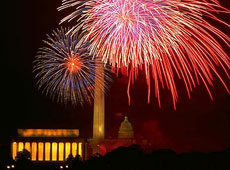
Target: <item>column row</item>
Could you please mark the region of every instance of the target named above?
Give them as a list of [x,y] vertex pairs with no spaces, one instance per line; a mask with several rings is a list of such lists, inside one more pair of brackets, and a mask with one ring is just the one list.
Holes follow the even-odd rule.
[[32,161],[62,161],[66,160],[69,155],[70,154],[71,154],[75,157],[78,153],[82,158],[83,154],[83,143],[79,142],[80,143],[74,142],[13,142],[12,145],[12,156],[14,160],[18,152],[22,151],[24,149],[28,150],[31,154],[31,157]]

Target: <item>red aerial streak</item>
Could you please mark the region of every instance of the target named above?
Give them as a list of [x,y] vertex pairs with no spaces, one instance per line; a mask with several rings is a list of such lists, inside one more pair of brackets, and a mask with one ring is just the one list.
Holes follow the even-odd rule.
[[[90,42],[89,50],[94,57],[100,57],[104,63],[108,63],[112,66],[112,70],[118,73],[120,71],[129,76],[127,92],[129,99],[129,104],[131,99],[130,92],[130,87],[137,78],[139,72],[143,67],[145,71],[146,82],[148,89],[148,103],[153,98],[151,95],[151,88],[155,88],[155,97],[157,98],[159,106],[161,106],[160,97],[160,87],[167,88],[171,93],[174,107],[175,109],[178,98],[177,84],[175,81],[175,75],[184,82],[189,98],[193,89],[202,82],[206,88],[211,99],[213,99],[210,89],[213,84],[213,75],[217,76],[229,94],[229,90],[223,79],[217,71],[217,67],[221,67],[224,71],[229,79],[230,60],[226,52],[223,50],[222,45],[224,44],[230,47],[230,38],[218,28],[208,22],[205,18],[209,18],[230,28],[230,25],[217,17],[214,13],[230,13],[230,10],[220,5],[219,0],[183,0],[101,0],[84,0],[80,2],[76,0],[65,0],[59,10],[75,6],[77,6],[76,11],[64,18],[61,22],[73,20],[76,16],[80,18],[74,27],[69,32],[76,34],[81,27],[84,35],[83,39]],[[154,80],[154,85],[151,84]]]

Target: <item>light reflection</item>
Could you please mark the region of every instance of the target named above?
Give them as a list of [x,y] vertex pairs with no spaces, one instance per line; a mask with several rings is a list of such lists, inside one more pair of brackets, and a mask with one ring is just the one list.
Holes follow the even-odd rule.
[[51,146],[50,148],[51,144],[48,142],[46,142],[45,145],[45,161],[50,161],[50,152]]
[[12,156],[14,160],[17,154],[17,144],[18,143],[14,142],[12,144]]
[[36,154],[37,156],[37,143],[36,142],[32,142],[32,152],[31,153],[32,161],[35,161],[37,158]]
[[74,158],[77,154],[77,143],[75,142],[73,143],[72,144],[72,154]]
[[57,144],[58,143],[54,142],[52,144],[52,161],[57,161]]
[[67,159],[70,153],[70,143],[68,142],[66,143],[65,144],[65,159]]
[[38,145],[38,159],[39,161],[43,161],[43,156],[44,144],[41,142],[39,142]]
[[60,142],[62,143],[59,143],[59,161],[63,161],[64,159],[64,143]]
[[23,151],[24,146],[23,142],[19,142],[18,145],[18,152]]

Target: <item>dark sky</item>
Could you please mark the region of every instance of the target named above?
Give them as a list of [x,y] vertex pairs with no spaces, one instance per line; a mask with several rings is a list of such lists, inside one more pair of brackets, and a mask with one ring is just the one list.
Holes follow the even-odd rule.
[[[3,48],[1,52],[2,64],[1,84],[3,85],[2,92],[1,126],[0,129],[1,141],[8,141],[11,137],[15,135],[17,128],[79,128],[81,137],[87,137],[92,136],[92,121],[93,107],[89,105],[82,107],[65,106],[51,101],[49,97],[43,95],[38,91],[32,70],[34,57],[38,49],[43,46],[42,40],[46,38],[46,34],[50,34],[52,30],[57,28],[60,20],[64,16],[71,12],[67,10],[59,12],[55,9],[61,4],[61,0],[39,0],[35,1],[27,0],[22,0],[14,2],[9,1],[4,5],[3,24]],[[142,74],[131,88],[131,104],[129,107],[126,92],[128,78],[124,76],[114,77],[114,81],[111,86],[105,98],[106,124],[106,137],[116,137],[120,123],[124,115],[128,114],[129,119],[133,126],[137,138],[152,138],[157,141],[157,147],[167,147],[179,151],[189,151],[193,150],[202,151],[215,151],[230,148],[230,97],[216,77],[214,85],[211,89],[215,101],[211,101],[203,85],[198,86],[192,93],[192,97],[189,101],[182,82],[177,79],[179,98],[176,112],[173,108],[171,96],[168,90],[161,90],[161,94],[162,108],[159,108],[156,99],[152,100],[150,104],[147,104],[147,87],[145,84],[144,74]],[[217,27],[226,33],[230,36],[229,28],[217,24]],[[226,7],[230,9],[230,0],[221,0],[220,2]],[[218,15],[229,24],[230,15]],[[223,77],[228,87],[230,87],[230,82],[223,73]],[[230,56],[230,48],[223,46],[225,50]]]

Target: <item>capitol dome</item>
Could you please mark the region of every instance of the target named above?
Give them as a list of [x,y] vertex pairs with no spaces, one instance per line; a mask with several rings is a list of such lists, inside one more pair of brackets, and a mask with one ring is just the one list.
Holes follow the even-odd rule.
[[125,118],[123,122],[121,123],[120,128],[118,134],[118,138],[121,139],[129,139],[134,138],[134,134],[133,129],[131,124],[128,120],[128,118],[126,115]]

